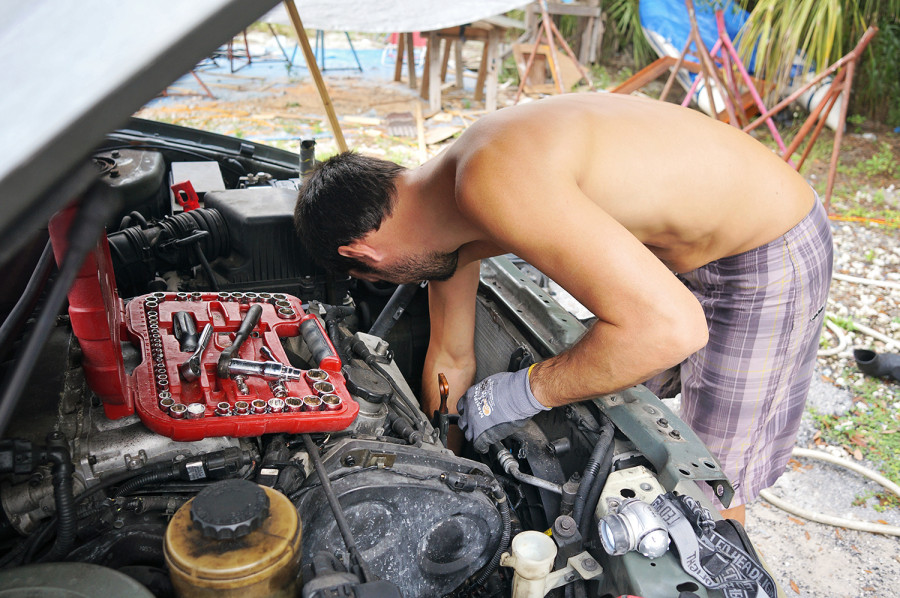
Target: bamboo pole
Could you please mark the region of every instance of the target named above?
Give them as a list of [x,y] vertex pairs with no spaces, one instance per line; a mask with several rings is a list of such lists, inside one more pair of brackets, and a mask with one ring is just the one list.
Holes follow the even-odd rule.
[[321,74],[318,68],[317,63],[295,4],[294,0],[284,0],[284,5],[290,17],[298,37],[309,70],[315,82],[320,97],[322,101],[338,147],[341,152],[348,152],[348,147],[342,133],[341,128],[327,89]]

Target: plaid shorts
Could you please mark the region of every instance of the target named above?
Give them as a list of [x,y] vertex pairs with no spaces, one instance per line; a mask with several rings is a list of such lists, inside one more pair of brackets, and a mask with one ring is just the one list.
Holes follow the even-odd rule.
[[682,392],[681,416],[717,458],[735,490],[732,508],[754,499],[761,489],[771,486],[784,471],[794,445],[814,369],[832,271],[833,253],[831,230],[826,211],[817,199],[809,214],[780,238],[750,251],[724,258],[679,276],[702,304],[709,327],[709,344],[679,365],[644,384],[659,397],[670,397]]

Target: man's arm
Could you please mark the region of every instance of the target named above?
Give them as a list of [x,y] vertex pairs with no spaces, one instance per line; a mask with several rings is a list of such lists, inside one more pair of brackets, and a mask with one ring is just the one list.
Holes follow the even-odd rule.
[[439,282],[429,282],[429,308],[431,328],[429,345],[425,360],[422,380],[424,411],[430,418],[441,402],[436,375],[443,373],[447,378],[450,390],[448,406],[451,413],[456,413],[456,401],[472,383],[476,369],[474,349],[475,306],[480,267],[480,261],[476,260],[460,267],[450,280]]
[[[574,177],[547,167],[535,156],[535,164],[528,165],[528,155],[518,150],[515,164],[505,163],[503,154],[471,162],[458,193],[459,208],[494,242],[525,259],[565,288],[597,317],[597,323],[570,349],[537,365],[530,374],[530,388],[539,403],[550,407],[609,393],[637,384],[676,364],[706,344],[708,338],[706,321],[701,306],[688,289],[640,241],[581,191]],[[522,176],[504,177],[499,174],[514,169]]]

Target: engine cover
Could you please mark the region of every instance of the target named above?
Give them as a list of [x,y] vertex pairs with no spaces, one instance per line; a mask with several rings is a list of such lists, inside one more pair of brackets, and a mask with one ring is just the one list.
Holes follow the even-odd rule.
[[[374,574],[398,585],[406,597],[444,596],[489,562],[500,542],[501,518],[492,501],[482,492],[454,492],[439,479],[442,472],[475,473],[491,477],[491,473],[481,464],[456,457],[443,451],[422,449],[378,442],[347,439],[339,443],[324,460],[330,474],[340,470],[343,475],[332,481],[357,546]],[[309,564],[316,552],[324,550],[333,554],[346,548],[321,487],[317,486],[301,497],[298,507],[303,525],[303,562]]]

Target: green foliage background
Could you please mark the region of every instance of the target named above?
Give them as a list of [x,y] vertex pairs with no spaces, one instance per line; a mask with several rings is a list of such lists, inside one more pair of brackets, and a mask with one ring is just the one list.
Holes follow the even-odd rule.
[[[861,113],[869,118],[895,126],[900,125],[900,0],[737,0],[750,14],[745,36],[749,39],[760,39],[759,56],[765,56],[766,76],[778,78],[788,72],[798,49],[818,66],[829,65],[852,49],[869,25],[878,26],[879,32],[863,56],[854,83],[851,113]],[[637,69],[656,59],[640,28],[639,0],[611,0],[603,4],[607,19],[607,35],[613,37],[613,45],[618,49],[631,48]],[[696,7],[722,5],[718,0],[694,0]]]

